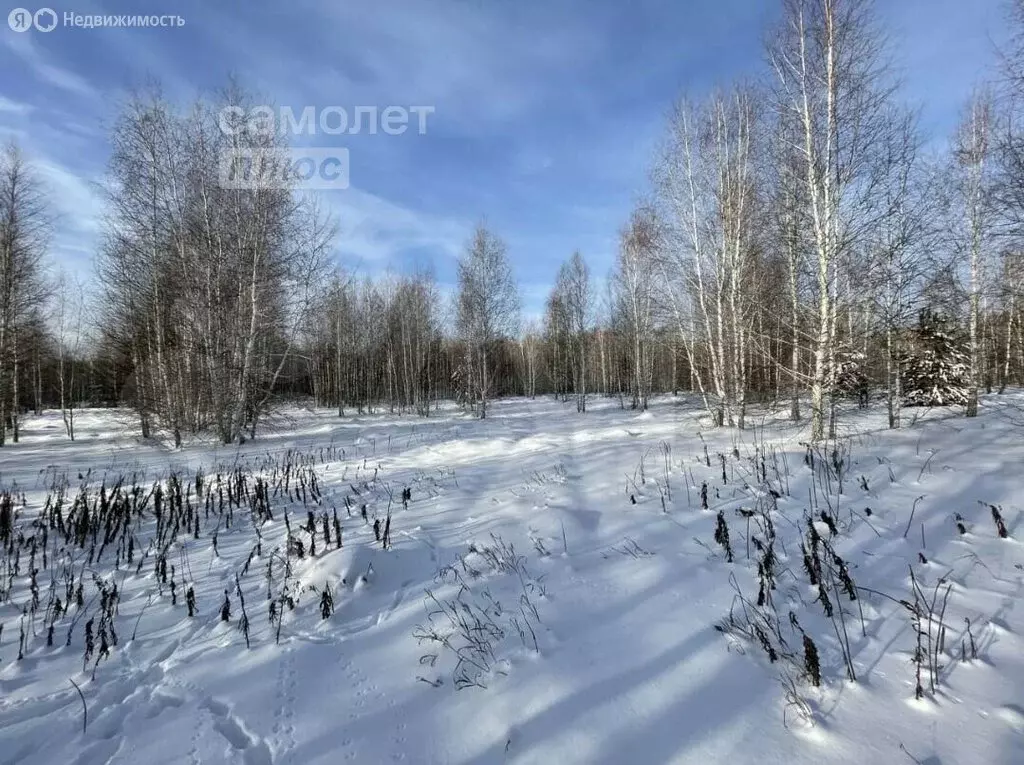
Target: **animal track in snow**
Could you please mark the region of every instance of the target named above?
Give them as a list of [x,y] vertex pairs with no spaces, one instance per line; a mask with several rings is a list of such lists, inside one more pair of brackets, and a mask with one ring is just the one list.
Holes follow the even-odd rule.
[[211,697],[206,697],[200,707],[211,714],[213,721],[213,727],[228,742],[231,755],[240,754],[243,765],[273,765],[273,759],[270,748],[265,741],[248,730],[241,719],[233,714],[227,704]]
[[273,730],[275,742],[275,750],[280,762],[288,762],[295,745],[294,707],[296,699],[297,675],[291,649],[285,649],[280,658],[278,664],[275,693],[275,709]]

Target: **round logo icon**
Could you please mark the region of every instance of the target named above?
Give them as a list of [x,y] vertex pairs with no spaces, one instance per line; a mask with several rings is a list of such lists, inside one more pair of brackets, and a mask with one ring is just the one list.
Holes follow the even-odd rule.
[[31,11],[23,8],[16,8],[9,12],[8,21],[9,27],[16,32],[27,32],[33,25],[33,15]]
[[44,7],[35,12],[33,19],[34,25],[39,32],[50,32],[56,27],[58,21],[56,12],[52,9]]

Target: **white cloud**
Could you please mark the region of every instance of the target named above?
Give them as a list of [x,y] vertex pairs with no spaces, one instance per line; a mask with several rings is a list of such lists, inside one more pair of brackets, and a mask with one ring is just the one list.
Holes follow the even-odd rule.
[[32,162],[41,179],[51,193],[51,197],[59,215],[61,228],[82,234],[95,234],[99,231],[103,207],[102,200],[94,183],[80,172],[76,172],[46,157],[33,157]]
[[0,95],[0,113],[5,113],[19,115],[27,114],[32,110],[32,106],[26,103],[13,101]]
[[99,99],[99,94],[94,87],[81,77],[70,71],[49,63],[32,42],[31,34],[4,35],[3,40],[6,47],[25,62],[31,69],[38,79],[53,86],[79,96],[91,99]]
[[347,259],[377,267],[390,265],[398,255],[412,251],[425,252],[439,257],[458,258],[470,231],[470,226],[463,222],[422,213],[393,203],[373,194],[353,188],[345,191],[331,192],[325,200],[338,220],[338,249]]
[[[598,31],[586,25],[565,24],[552,8],[534,9],[520,3],[424,2],[420,0],[391,0],[374,5],[372,13],[359,2],[334,3],[328,8],[300,2],[294,12],[316,22],[290,28],[288,34],[274,34],[244,19],[232,18],[234,35],[220,42],[233,60],[244,61],[246,75],[267,84],[276,100],[303,103],[369,105],[424,105],[436,107],[432,122],[444,120],[449,124],[501,126],[542,106],[552,92],[553,72],[565,79],[599,58],[604,47]],[[307,56],[294,56],[297,35]],[[208,23],[220,23],[211,9]],[[344,35],[331,33],[342,28]]]

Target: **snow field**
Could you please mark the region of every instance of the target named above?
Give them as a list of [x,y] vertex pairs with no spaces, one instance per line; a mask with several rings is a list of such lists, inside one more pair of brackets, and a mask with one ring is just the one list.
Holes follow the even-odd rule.
[[[796,763],[919,762],[935,765],[1024,762],[1024,637],[1020,427],[990,400],[974,422],[936,412],[907,431],[885,432],[881,413],[843,413],[844,438],[808,453],[803,427],[767,416],[745,431],[710,430],[694,401],[665,397],[642,415],[596,399],[580,417],[570,401],[497,401],[482,422],[449,408],[429,420],[382,415],[340,420],[329,413],[290,410],[242,448],[198,442],[178,451],[132,438],[127,412],[83,411],[75,443],[64,440],[56,414],[26,421],[22,443],[0,452],[0,487],[16,498],[18,527],[28,534],[56,477],[67,474],[71,499],[85,482],[93,493],[131,473],[146,491],[169,476],[241,472],[279,488],[269,504],[274,520],[256,520],[246,506],[201,518],[200,537],[182,531],[166,553],[177,583],[175,605],[152,560],[135,572],[157,529],[150,511],[135,522],[136,562],[115,561],[114,544],[95,562],[51,533],[49,561],[74,559],[74,571],[86,570],[84,615],[73,605],[55,623],[55,645],[45,641],[52,566],[39,570],[40,606],[30,615],[31,581],[23,559],[0,612],[0,763],[386,763]],[[838,620],[829,619],[804,569],[800,544],[808,545],[808,514],[817,533],[844,562],[859,597],[826,591]],[[940,648],[934,693],[926,670],[924,699],[915,699],[914,632],[911,574],[928,598],[945,598],[945,612],[923,627]],[[118,644],[83,670],[84,622],[96,612],[94,576],[119,585]],[[775,624],[785,645],[768,635],[778,659],[726,623],[745,610],[737,595]],[[756,606],[766,517],[775,531],[774,609]],[[316,474],[320,500],[282,489],[280,470],[290,460]],[[308,511],[332,521],[337,510],[343,547],[317,539],[317,555],[309,555]],[[802,629],[820,653],[821,687],[805,677]],[[294,609],[284,606],[279,641],[268,611],[284,587],[286,564]],[[391,548],[376,542],[372,521],[385,518],[391,504]],[[286,510],[294,538],[305,540],[303,557],[287,554]],[[235,576],[245,598],[251,648],[246,648]],[[715,537],[720,515],[727,527],[733,563]],[[187,617],[184,592],[194,586],[198,615]],[[321,618],[323,589],[332,592],[333,614]],[[1008,534],[1000,539],[991,506],[998,507]],[[70,680],[81,688],[89,713],[83,733],[81,700]],[[232,618],[220,620],[227,589]],[[857,680],[847,678],[845,645]]]

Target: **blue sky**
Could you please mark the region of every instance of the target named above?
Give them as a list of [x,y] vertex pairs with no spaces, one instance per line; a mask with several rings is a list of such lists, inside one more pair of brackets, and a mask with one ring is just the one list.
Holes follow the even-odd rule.
[[[599,277],[612,268],[617,234],[634,201],[645,192],[651,158],[671,101],[683,93],[694,95],[762,70],[762,40],[781,3],[770,0],[339,0],[334,2],[171,0],[51,3],[58,14],[178,14],[186,20],[183,28],[59,28],[47,34],[0,29],[0,139],[15,138],[46,177],[58,217],[52,252],[55,262],[89,276],[102,208],[94,187],[102,178],[107,157],[107,132],[128,87],[158,77],[169,95],[184,102],[224,84],[229,72],[272,103],[300,112],[304,107],[433,105],[426,134],[333,136],[351,150],[351,189],[321,192],[339,220],[338,260],[366,274],[431,264],[443,286],[454,281],[454,263],[474,223],[483,218],[507,241],[528,314],[538,314],[559,263],[579,248]],[[965,97],[994,63],[993,43],[1004,30],[1003,0],[878,0],[879,17],[891,37],[907,100],[921,107],[924,131],[937,143],[951,131]],[[10,8],[38,6],[6,0]]]

